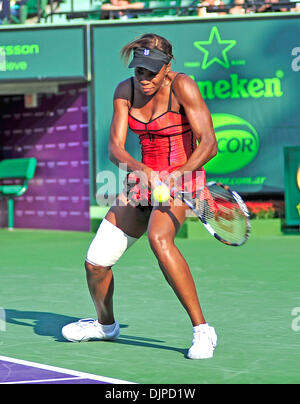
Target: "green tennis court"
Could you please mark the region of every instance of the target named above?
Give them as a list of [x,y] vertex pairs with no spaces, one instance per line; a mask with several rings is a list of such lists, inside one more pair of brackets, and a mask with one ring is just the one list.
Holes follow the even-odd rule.
[[115,307],[116,317],[122,326],[120,339],[114,342],[93,342],[78,344],[66,342],[59,331],[64,324],[85,317],[95,317],[94,308],[87,289],[83,264],[87,248],[92,238],[93,233],[26,230],[0,231],[1,264],[0,268],[1,288],[0,305],[6,321],[0,332],[0,355],[143,384],[260,383],[299,383],[300,332],[293,329],[293,309],[300,306],[299,236],[263,231],[264,225],[259,223],[260,228],[255,227],[252,236],[245,246],[238,248],[227,247],[205,235],[185,239],[178,237],[177,242],[190,263],[207,321],[215,327],[219,337],[219,342],[213,359],[194,361],[185,358],[185,354],[191,343],[191,327],[187,316],[164,279],[148,246],[147,239],[143,238],[126,253],[115,268]]

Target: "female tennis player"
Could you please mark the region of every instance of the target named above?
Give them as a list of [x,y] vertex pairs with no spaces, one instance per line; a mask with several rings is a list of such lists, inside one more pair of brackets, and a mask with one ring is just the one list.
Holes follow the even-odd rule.
[[[147,231],[150,244],[165,277],[188,314],[193,327],[193,342],[186,356],[191,359],[212,358],[217,339],[216,331],[206,322],[199,302],[195,285],[188,264],[174,243],[174,238],[186,218],[187,205],[178,203],[171,198],[169,205],[151,203],[151,191],[159,179],[169,184],[195,188],[200,177],[203,185],[205,178],[203,165],[216,155],[217,145],[210,113],[195,83],[188,75],[171,71],[172,47],[168,40],[155,34],[145,34],[125,46],[120,53],[127,63],[133,53],[129,68],[134,68],[134,76],[119,83],[115,91],[113,103],[114,109],[110,132],[109,147],[110,158],[116,165],[125,164],[128,170],[127,184],[101,223],[88,251],[85,264],[88,285],[98,316],[98,320],[86,319],[65,326],[62,331],[65,338],[71,341],[114,340],[118,338],[120,331],[119,323],[114,319],[113,304],[114,285],[112,267],[129,247]],[[142,153],[142,162],[138,161],[129,154],[125,147],[128,127],[139,136]],[[187,181],[185,173],[193,173]]]

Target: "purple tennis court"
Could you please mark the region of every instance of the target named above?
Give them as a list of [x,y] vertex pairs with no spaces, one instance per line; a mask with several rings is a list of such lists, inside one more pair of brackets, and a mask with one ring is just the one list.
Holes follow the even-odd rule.
[[131,384],[131,382],[117,379],[109,378],[102,376],[61,368],[46,365],[12,358],[0,356],[0,384]]

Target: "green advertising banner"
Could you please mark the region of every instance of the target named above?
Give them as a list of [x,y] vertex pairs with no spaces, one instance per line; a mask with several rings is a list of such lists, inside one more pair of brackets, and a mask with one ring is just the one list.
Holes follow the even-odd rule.
[[285,179],[285,208],[286,226],[300,226],[300,146],[298,147],[288,147],[284,148]]
[[[134,73],[120,62],[119,52],[125,44],[143,33],[154,32],[167,38],[173,43],[175,59],[173,70],[186,73],[195,80],[211,112],[218,144],[218,155],[205,166],[208,179],[221,181],[242,193],[258,193],[267,194],[284,192],[284,174],[283,147],[300,145],[300,106],[299,102],[300,86],[300,18],[276,16],[206,19],[185,19],[173,21],[106,25],[96,25],[92,26],[93,60],[93,89],[95,96],[95,186],[98,190],[103,184],[104,179],[96,176],[103,170],[116,170],[108,160],[107,143],[112,112],[112,99],[114,90],[118,82],[125,79]],[[127,148],[134,156],[139,157],[139,143],[136,135],[129,133]]]
[[51,80],[84,79],[87,77],[87,52],[86,27],[82,26],[72,26],[70,27],[35,28],[17,29],[0,29],[0,82],[36,81],[45,80]]

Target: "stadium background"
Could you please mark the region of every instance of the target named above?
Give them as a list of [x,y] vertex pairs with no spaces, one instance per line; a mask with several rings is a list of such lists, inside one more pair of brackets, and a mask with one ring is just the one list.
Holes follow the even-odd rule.
[[[97,207],[105,204],[103,193],[110,200],[118,190],[123,176],[109,160],[107,154],[107,142],[112,111],[112,96],[116,84],[132,73],[121,62],[119,53],[123,44],[142,33],[154,31],[170,39],[174,46],[175,61],[172,69],[189,74],[197,81],[212,114],[219,143],[219,156],[206,167],[208,178],[222,181],[243,194],[268,199],[282,197],[284,190],[284,147],[299,145],[298,97],[300,84],[298,70],[294,68],[292,51],[296,48],[300,30],[298,15],[274,15],[268,16],[253,16],[199,20],[194,17],[175,17],[151,20],[139,19],[81,23],[71,22],[56,26],[52,24],[16,27],[1,26],[1,47],[6,50],[6,71],[1,71],[2,95],[0,99],[2,115],[0,154],[2,159],[14,157],[36,157],[38,161],[37,171],[27,193],[15,202],[15,226],[22,228],[44,228],[74,230],[90,230],[90,216],[102,217],[104,211]],[[34,108],[25,108],[23,94],[38,93],[38,105]],[[139,159],[138,138],[129,132],[127,147]],[[106,169],[116,174],[116,184],[107,184]],[[242,30],[253,33],[248,36],[239,35]],[[6,219],[2,213],[2,226]]]
[[[286,192],[294,231],[298,234],[300,193],[296,181],[296,172],[299,166],[299,117],[300,63],[299,59],[300,15],[296,13],[272,13],[204,18],[173,15],[157,17],[143,15],[130,19],[99,20],[99,14],[81,13],[68,20],[65,14],[41,15],[38,23],[9,24],[0,26],[0,105],[1,115],[0,138],[0,159],[36,157],[38,162],[35,176],[25,194],[15,200],[15,232],[7,233],[7,207],[5,198],[0,199],[0,225],[2,229],[2,285],[7,285],[0,306],[10,305],[10,293],[21,293],[10,286],[13,273],[4,281],[4,271],[9,265],[15,243],[19,242],[24,246],[22,263],[16,260],[16,279],[24,279],[23,271],[28,272],[28,304],[37,268],[42,262],[31,264],[30,248],[31,242],[38,247],[41,241],[53,247],[65,268],[60,274],[58,260],[53,268],[53,275],[67,279],[65,270],[77,273],[87,246],[111,199],[117,191],[123,175],[108,160],[107,143],[112,112],[112,98],[115,84],[132,74],[121,62],[119,52],[123,45],[140,34],[147,32],[155,32],[166,37],[173,43],[175,58],[173,69],[190,75],[196,80],[211,111],[219,144],[219,157],[207,167],[208,178],[223,181],[241,193],[251,208],[254,240],[245,254],[249,258],[258,251],[263,237],[268,237],[267,253],[271,255],[281,246],[286,245],[285,253],[280,257],[289,265],[287,273],[294,288],[282,291],[281,302],[287,297],[290,304],[286,310],[297,304],[296,238],[281,240],[286,219]],[[228,268],[234,281],[230,287],[255,295],[255,278],[265,286],[269,275],[281,280],[281,268],[278,262],[273,265],[274,274],[261,275],[258,266],[251,275],[252,289],[247,292],[244,279],[235,285],[236,275]],[[187,251],[197,248],[197,240],[201,240],[209,251],[208,242],[199,225],[191,220],[179,236],[191,243]],[[215,380],[223,382],[237,381],[241,382],[270,381],[267,376],[272,358],[277,353],[275,348],[267,354],[267,370],[256,379],[254,375],[225,379],[221,366]],[[220,306],[226,297],[221,284],[228,285],[229,280],[220,270],[203,278],[209,288],[218,285],[219,299],[215,302]],[[138,140],[135,135],[129,132],[127,146],[134,156],[139,157]],[[43,230],[72,230],[67,246],[69,261],[62,250],[64,235]],[[43,319],[27,304],[21,315],[37,321],[37,327]],[[16,304],[14,310],[7,310],[7,320],[17,328],[17,320],[21,308]],[[76,369],[79,365],[59,351],[61,356],[55,362]],[[73,285],[89,303],[83,279],[75,278]],[[29,360],[39,360],[28,334],[28,346],[25,352]],[[183,380],[187,383],[194,371],[190,369],[185,378],[160,376],[165,383]],[[298,381],[293,364],[289,363],[285,380]],[[137,369],[141,382],[158,381],[154,376],[149,378],[146,370]],[[125,267],[131,268],[136,259],[133,252],[122,262]],[[131,287],[125,278],[121,292],[124,311],[127,306],[125,286]],[[109,171],[116,175],[116,183],[108,186],[105,175]],[[276,288],[275,282],[266,294],[268,308],[272,305],[271,295]],[[18,229],[42,229],[41,233],[17,233]],[[44,244],[41,250],[46,258],[51,260],[52,253]],[[296,333],[289,332],[290,347],[294,348]],[[70,300],[65,306],[70,318],[74,303]],[[47,312],[46,301],[43,297],[39,302],[41,311]],[[160,341],[153,339],[140,344],[146,348]],[[64,299],[59,291],[59,298],[53,309],[60,312],[59,303]],[[9,344],[3,352],[13,356],[14,348]],[[209,382],[214,379],[209,368],[204,379]],[[38,337],[49,335],[48,330],[37,330]],[[129,380],[138,379],[131,370],[126,375]],[[116,370],[112,364],[107,367],[112,377]],[[72,243],[80,248],[73,257]],[[269,262],[261,250],[262,261],[267,266]],[[130,356],[131,347],[120,346]],[[90,363],[88,371],[96,372],[95,366]],[[281,328],[276,344],[285,333]],[[238,259],[230,252],[228,261]],[[149,280],[155,289],[156,277]],[[279,372],[272,380],[281,381]],[[68,318],[56,316],[60,323]],[[273,219],[255,220],[260,217],[272,217]],[[222,323],[221,317],[215,312],[216,319]],[[69,12],[70,2],[63,7]],[[239,345],[238,334],[233,341]],[[211,291],[206,299],[214,298]],[[29,103],[25,95],[33,97]],[[264,338],[263,331],[259,336],[260,341]],[[9,333],[1,333],[5,340]],[[88,311],[88,302],[82,306]],[[196,256],[191,259],[197,266]],[[169,358],[172,350],[166,350]],[[70,288],[63,293],[72,293]],[[237,366],[233,358],[232,367]]]

